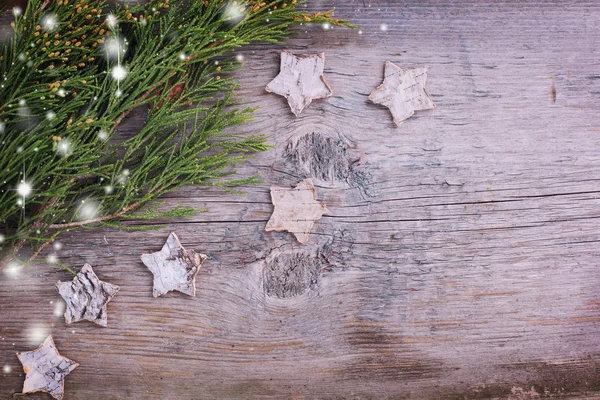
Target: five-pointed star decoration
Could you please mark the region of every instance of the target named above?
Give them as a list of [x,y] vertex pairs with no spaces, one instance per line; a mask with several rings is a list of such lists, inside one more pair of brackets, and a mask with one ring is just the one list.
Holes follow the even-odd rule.
[[407,70],[404,70],[390,61],[386,61],[385,65],[384,82],[370,93],[369,98],[373,103],[384,105],[389,108],[392,114],[394,122],[398,127],[404,121],[414,114],[415,111],[426,110],[435,108],[435,105],[425,90],[428,68],[424,67]]
[[317,195],[316,189],[311,179],[305,179],[292,189],[275,186],[272,186],[270,190],[274,211],[265,228],[266,231],[287,231],[295,235],[295,236],[300,243],[307,243],[310,233],[315,221],[319,219],[324,215],[330,213],[326,206],[320,202],[316,201]]
[[56,286],[60,294],[66,302],[65,322],[69,324],[83,320],[88,320],[104,327],[107,327],[107,305],[119,290],[119,286],[99,280],[93,270],[91,265],[85,264],[72,281],[66,282],[57,282]]
[[191,296],[195,296],[196,291],[195,282],[195,277],[199,272],[202,264],[209,256],[194,251],[184,249],[175,233],[171,232],[166,242],[161,250],[154,253],[141,255],[141,260],[154,275],[153,296],[157,297],[171,291],[176,290]]
[[33,351],[17,353],[17,356],[23,367],[26,376],[22,392],[23,394],[37,392],[48,392],[55,400],[62,400],[64,393],[64,379],[72,370],[76,368],[79,364],[65,357],[60,355],[54,343],[52,336],[50,335],[45,340],[37,349]]
[[332,95],[332,90],[324,78],[324,67],[325,57],[324,53],[320,53],[312,55],[294,55],[286,51],[282,51],[281,56],[281,61],[280,72],[266,87],[266,91],[278,94],[287,98],[291,111],[298,117],[303,109],[309,105],[313,99],[319,99],[328,97]]

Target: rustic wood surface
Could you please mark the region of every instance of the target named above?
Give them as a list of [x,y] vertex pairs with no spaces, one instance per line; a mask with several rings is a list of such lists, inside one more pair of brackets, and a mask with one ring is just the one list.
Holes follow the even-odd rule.
[[[78,269],[86,262],[93,265],[99,278],[122,288],[109,305],[109,328],[83,322],[68,326],[54,308],[60,298],[53,283],[73,277],[56,267],[40,265],[0,279],[0,366],[9,365],[13,372],[0,374],[0,398],[18,397],[24,378],[15,352],[32,350],[51,332],[62,355],[81,363],[65,380],[66,399],[344,399],[467,399],[600,398],[600,6],[594,1],[350,1],[310,0],[312,11],[337,6],[336,15],[360,25],[362,30],[307,28],[283,46],[255,46],[245,50],[239,95],[247,106],[260,106],[255,121],[242,128],[242,134],[265,132],[274,148],[238,169],[245,174],[260,173],[266,182],[239,196],[209,187],[191,187],[164,198],[166,208],[181,204],[211,209],[191,219],[163,221],[178,234],[185,247],[210,255],[197,278],[197,298],[175,293],[152,298],[152,275],[140,261],[140,254],[159,251],[170,231],[127,233],[108,229],[76,232],[62,236],[59,260]],[[331,98],[315,101],[296,119],[283,97],[265,92],[265,85],[279,73],[279,51],[284,48],[296,53],[326,53],[325,77],[335,92]],[[310,176],[331,213],[316,222],[307,245],[299,245],[291,233],[263,231],[273,209],[268,191],[271,184],[290,187]],[[381,83],[386,59],[406,68],[429,66],[428,91],[438,108],[419,112],[397,129],[387,108],[367,102],[369,92]],[[124,136],[133,133],[143,117],[141,112],[121,130]]]

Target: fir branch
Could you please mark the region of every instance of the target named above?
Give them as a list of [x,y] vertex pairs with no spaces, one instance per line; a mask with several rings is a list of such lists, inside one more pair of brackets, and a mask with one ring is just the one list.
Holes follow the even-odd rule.
[[[291,26],[308,23],[325,23],[349,26],[347,22],[334,19],[329,13],[308,14],[298,9],[296,0],[255,1],[191,0],[184,5],[171,5],[168,0],[151,0],[143,4],[118,5],[110,10],[104,0],[30,0],[24,14],[14,17],[13,35],[0,45],[0,135],[4,147],[0,157],[0,226],[4,231],[1,237],[0,270],[17,255],[27,243],[32,247],[31,263],[63,230],[107,226],[122,229],[152,229],[151,225],[140,227],[122,225],[124,220],[187,217],[198,211],[181,206],[159,214],[156,208],[146,208],[163,195],[186,185],[212,185],[233,191],[236,186],[258,183],[257,177],[227,180],[236,164],[269,147],[262,136],[246,138],[235,134],[236,127],[251,120],[254,109],[242,109],[234,98],[235,83],[229,74],[240,64],[224,56],[240,47],[253,42],[277,43],[293,33]],[[114,135],[121,123],[140,107],[149,109],[140,130],[127,140],[115,141]]]
[[48,226],[48,229],[54,230],[59,229],[63,230],[75,228],[93,224],[100,222],[108,221],[116,219],[121,217],[134,210],[140,206],[140,203],[133,203],[114,214],[110,215],[105,215],[101,217],[89,219],[89,220],[68,223],[60,224],[52,224]]

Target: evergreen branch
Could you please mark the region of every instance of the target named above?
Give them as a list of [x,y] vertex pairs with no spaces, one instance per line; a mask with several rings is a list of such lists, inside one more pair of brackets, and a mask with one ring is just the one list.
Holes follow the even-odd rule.
[[100,222],[108,221],[113,220],[119,218],[140,206],[140,203],[133,203],[126,207],[121,211],[111,215],[106,215],[101,217],[95,218],[89,220],[74,222],[63,224],[52,224],[48,226],[48,229],[59,229],[63,230],[68,229],[80,227]]
[[55,233],[48,239],[49,240],[43,242],[32,255],[29,259],[28,262],[29,263],[33,262],[39,255],[50,243],[54,241],[57,236],[61,233],[63,232],[59,231]]
[[[26,244],[32,247],[31,263],[65,229],[108,227],[123,229],[152,229],[152,226],[124,226],[122,220],[148,220],[189,216],[200,210],[179,206],[160,214],[155,207],[136,213],[163,195],[186,185],[213,185],[232,192],[236,186],[259,183],[258,177],[227,180],[234,172],[233,167],[257,152],[269,149],[262,136],[246,138],[235,134],[236,127],[251,120],[254,109],[242,109],[234,98],[235,83],[229,74],[240,64],[225,56],[240,47],[253,42],[278,43],[293,33],[292,26],[308,23],[324,23],[349,26],[347,22],[332,18],[329,12],[310,14],[300,10],[295,0],[258,1],[254,0],[191,0],[184,5],[171,6],[168,0],[150,0],[142,4],[118,5],[110,10],[104,0],[30,0],[24,14],[16,16],[12,24],[14,33],[0,44],[0,74],[4,79],[0,88],[0,132],[4,146],[0,158],[0,224],[0,269],[17,256]],[[139,107],[148,107],[147,115],[138,132],[123,141],[110,140],[122,123]]]
[[104,222],[100,225],[115,229],[127,231],[143,231],[158,230],[167,228],[167,226],[161,225],[126,225],[118,223],[108,222]]

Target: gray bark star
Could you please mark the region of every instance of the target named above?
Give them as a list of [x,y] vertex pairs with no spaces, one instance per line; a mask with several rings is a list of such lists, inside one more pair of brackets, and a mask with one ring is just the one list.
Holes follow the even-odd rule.
[[435,105],[425,90],[428,68],[425,67],[407,70],[404,70],[391,62],[386,61],[385,65],[384,82],[370,93],[369,98],[374,104],[382,104],[390,109],[394,121],[397,126],[414,114],[415,111],[433,109]]
[[283,50],[281,57],[280,73],[266,86],[266,91],[275,93],[285,97],[287,100],[292,112],[297,116],[315,99],[325,98],[332,95],[331,88],[323,77],[325,57],[324,53],[320,53],[312,55],[296,56]]
[[158,252],[142,255],[141,260],[154,275],[153,292],[153,296],[157,297],[171,291],[176,290],[191,296],[195,296],[196,289],[195,284],[195,277],[199,273],[202,263],[209,257],[203,254],[191,250],[187,250],[183,248],[176,234],[171,232],[163,248]]
[[48,336],[42,344],[37,349],[33,351],[17,353],[17,357],[21,363],[26,374],[25,380],[22,391],[22,394],[38,392],[45,392],[51,395],[55,400],[62,400],[64,393],[64,379],[72,370],[76,368],[79,364],[65,357],[60,355],[54,343],[52,336]]
[[93,270],[91,265],[85,264],[73,280],[69,282],[57,282],[56,287],[66,303],[65,322],[69,324],[83,320],[88,320],[104,327],[107,327],[107,305],[119,290],[119,286],[99,280]]

